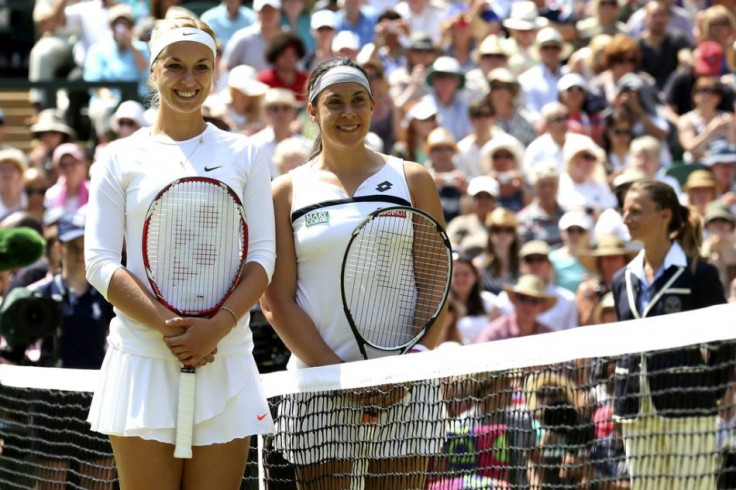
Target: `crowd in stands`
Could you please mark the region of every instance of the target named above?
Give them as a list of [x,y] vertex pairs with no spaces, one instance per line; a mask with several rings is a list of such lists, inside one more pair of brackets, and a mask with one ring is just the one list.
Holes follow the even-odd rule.
[[[56,224],[86,204],[88,177],[106,144],[151,124],[157,107],[148,96],[148,38],[157,19],[198,14],[215,32],[219,40],[218,79],[204,107],[205,120],[223,129],[243,133],[263,150],[274,178],[307,161],[316,129],[306,115],[304,83],[312,69],[326,59],[344,55],[360,63],[367,71],[376,104],[369,142],[374,150],[419,162],[432,172],[443,206],[448,231],[455,253],[450,310],[441,339],[463,345],[614,321],[611,277],[638,253],[638,244],[631,242],[620,208],[627,187],[638,180],[655,179],[673,186],[683,204],[691,205],[703,219],[703,256],[717,267],[729,301],[736,301],[736,123],[736,2],[727,0],[344,0],[223,0],[204,12],[192,12],[182,0],[36,0],[33,14],[38,38],[30,54],[29,81],[73,79],[112,84],[84,92],[31,90],[29,99],[35,109],[31,150],[25,153],[3,143],[4,118],[0,117],[0,226],[16,226],[19,213],[42,232],[51,245],[58,237]],[[60,272],[52,251],[36,274],[13,271],[2,272],[2,295],[12,286],[26,286]],[[113,85],[120,80],[137,83],[137,97],[127,98]]]

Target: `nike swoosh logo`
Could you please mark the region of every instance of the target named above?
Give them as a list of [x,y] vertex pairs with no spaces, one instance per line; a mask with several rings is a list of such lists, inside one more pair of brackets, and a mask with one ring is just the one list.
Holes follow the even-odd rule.
[[187,33],[182,33],[182,36],[189,36],[194,35],[197,33],[195,32],[189,32]]
[[223,166],[207,167],[205,165],[204,170],[205,172],[209,172],[220,168]]
[[261,415],[257,415],[258,422],[259,421],[260,421],[264,420],[267,415],[266,413],[265,413]]

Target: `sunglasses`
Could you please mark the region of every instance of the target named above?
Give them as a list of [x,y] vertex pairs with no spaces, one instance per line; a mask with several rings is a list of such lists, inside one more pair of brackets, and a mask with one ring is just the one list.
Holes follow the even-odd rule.
[[576,92],[580,93],[584,92],[584,89],[582,87],[578,86],[573,86],[566,89],[566,92]]
[[616,7],[618,6],[618,2],[614,1],[600,1],[599,4],[599,6],[603,6]]
[[482,59],[488,59],[503,60],[507,59],[507,56],[503,54],[497,53],[486,53],[488,54],[483,54],[479,57]]
[[596,156],[589,153],[583,153],[579,155],[580,158],[588,162],[593,162],[597,160]]
[[523,261],[530,264],[537,263],[543,263],[548,262],[548,260],[547,256],[543,255],[531,255],[522,258]]
[[282,112],[286,113],[292,111],[294,107],[287,105],[271,105],[266,107],[266,110],[271,113],[277,113]]
[[121,119],[118,121],[118,125],[122,127],[133,127],[138,125],[135,121],[128,119]]
[[454,148],[449,146],[434,146],[436,147],[432,147],[430,151],[432,152],[439,153],[450,153],[454,152]]
[[25,193],[30,196],[33,195],[45,195],[45,194],[47,190],[46,188],[25,188]]
[[498,234],[502,233],[511,234],[515,234],[516,230],[514,227],[494,226],[490,226],[489,228],[489,232],[493,234]]
[[561,51],[562,47],[556,44],[546,44],[541,46],[541,50],[552,51]]
[[720,95],[720,92],[721,93],[719,89],[715,87],[701,87],[697,89],[696,88],[696,93],[709,94],[716,95]]
[[611,63],[614,64],[633,64],[637,63],[635,58],[627,57],[617,57],[611,59]]
[[581,235],[587,232],[584,228],[575,226],[571,226],[565,230],[568,234],[572,234]]
[[492,82],[490,85],[492,91],[495,90],[507,90],[511,91],[514,90],[514,85],[509,83],[497,82]]
[[494,114],[490,112],[476,112],[478,113],[473,113],[471,114],[471,118],[477,119],[482,118],[490,118],[494,117]]
[[558,115],[560,116],[555,116],[550,118],[545,122],[549,123],[556,123],[565,122],[567,121],[569,116],[567,115]]
[[495,160],[509,160],[514,159],[514,155],[510,153],[506,152],[497,152],[493,154],[492,159]]
[[631,136],[633,132],[629,129],[619,129],[617,128],[612,130],[612,134],[619,136]]
[[515,293],[516,298],[519,302],[535,306],[542,305],[545,301],[544,299],[518,293]]

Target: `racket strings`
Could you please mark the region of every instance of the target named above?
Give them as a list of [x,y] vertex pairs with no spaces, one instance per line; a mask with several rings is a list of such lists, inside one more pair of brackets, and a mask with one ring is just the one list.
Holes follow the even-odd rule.
[[355,325],[362,337],[371,344],[382,347],[402,346],[414,339],[437,314],[444,300],[449,264],[447,248],[435,225],[420,214],[409,213],[402,217],[391,214],[384,216],[380,215],[368,222],[354,240],[346,258],[344,278],[347,304]]
[[150,212],[145,251],[148,255],[149,274],[157,286],[162,297],[176,310],[190,314],[203,314],[216,307],[238,281],[243,257],[245,229],[238,203],[219,184],[205,181],[187,181],[171,186],[156,201]]

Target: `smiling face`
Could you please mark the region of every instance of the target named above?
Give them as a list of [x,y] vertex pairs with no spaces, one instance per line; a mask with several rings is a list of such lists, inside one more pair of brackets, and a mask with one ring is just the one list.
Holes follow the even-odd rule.
[[185,41],[172,44],[163,51],[152,68],[152,79],[160,94],[162,113],[182,113],[199,115],[202,104],[210,92],[215,73],[213,55],[207,46],[194,42]]
[[363,146],[365,137],[369,131],[375,103],[366,89],[359,83],[340,83],[329,86],[320,93],[316,102],[316,107],[309,103],[306,110],[321,129],[323,145],[343,147]]

